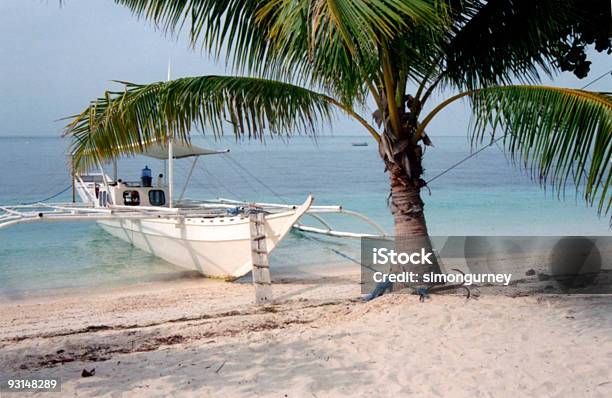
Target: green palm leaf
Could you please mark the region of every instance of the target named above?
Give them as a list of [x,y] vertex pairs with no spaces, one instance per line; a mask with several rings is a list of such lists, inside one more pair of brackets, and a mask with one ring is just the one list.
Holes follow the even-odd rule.
[[356,102],[365,103],[367,90],[381,82],[378,77],[380,73],[379,52],[381,43],[406,38],[417,24],[430,30],[441,29],[446,21],[440,15],[440,2],[431,0],[200,0],[172,1],[168,0],[114,0],[131,9],[133,13],[150,21],[166,32],[174,32],[187,27],[193,46],[198,44],[219,56],[223,51],[238,72],[287,81],[324,90],[347,106]]
[[612,205],[612,195],[609,189],[612,179],[612,96],[573,89],[551,87],[519,85],[487,88],[479,90],[472,94],[475,117],[473,139],[483,140],[492,125],[494,135],[496,130],[501,129],[505,135],[504,142],[505,146],[515,160],[520,160],[525,166],[529,167],[542,184],[550,181],[559,194],[564,192],[567,181],[573,181],[577,191],[582,190],[587,203],[592,205],[596,202],[600,212],[608,212]]
[[81,169],[95,165],[97,161],[123,154],[136,154],[153,142],[165,142],[169,135],[185,143],[189,143],[189,133],[194,124],[203,130],[211,130],[215,135],[224,134],[224,121],[230,121],[234,132],[239,135],[246,134],[252,137],[261,138],[265,132],[274,133],[313,132],[317,125],[330,120],[336,102],[327,96],[287,83],[247,77],[201,76],[143,85],[125,83],[125,91],[109,92],[104,97],[92,102],[90,106],[74,118],[66,128],[65,135],[73,137],[73,151],[75,164]]

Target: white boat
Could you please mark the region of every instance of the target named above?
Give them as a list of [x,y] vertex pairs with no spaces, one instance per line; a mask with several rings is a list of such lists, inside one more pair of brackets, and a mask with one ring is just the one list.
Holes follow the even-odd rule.
[[[363,215],[346,210],[339,206],[313,206],[314,198],[309,195],[301,205],[288,205],[269,203],[250,203],[227,199],[218,199],[205,201],[183,200],[184,188],[178,200],[174,200],[173,183],[173,163],[174,159],[193,158],[192,172],[200,156],[223,154],[228,152],[190,146],[178,145],[170,140],[167,146],[158,145],[148,146],[143,155],[167,161],[167,180],[154,184],[147,175],[138,182],[125,182],[118,179],[117,162],[113,161],[113,176],[108,176],[100,164],[98,173],[74,174],[74,191],[81,200],[81,204],[65,203],[0,206],[0,228],[21,223],[47,221],[94,220],[108,233],[184,269],[196,271],[205,276],[233,280],[250,272],[253,266],[254,252],[263,254],[252,246],[254,239],[264,240],[265,255],[269,255],[292,228],[307,232],[343,237],[380,236],[386,234],[378,225]],[[376,231],[372,235],[334,230],[322,216],[326,213],[339,213],[356,217],[367,223]],[[253,219],[252,214],[264,213],[261,236],[255,236],[252,229]],[[306,214],[320,223],[319,227],[305,225],[299,220]],[[185,187],[191,178],[190,171]]]

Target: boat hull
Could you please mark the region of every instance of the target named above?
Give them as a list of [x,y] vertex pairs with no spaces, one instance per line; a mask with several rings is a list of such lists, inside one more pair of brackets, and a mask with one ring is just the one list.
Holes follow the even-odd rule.
[[[212,218],[196,217],[183,219],[173,218],[156,218],[140,220],[123,219],[98,221],[99,225],[108,233],[127,242],[144,251],[152,254],[186,270],[196,271],[205,276],[233,280],[251,272],[252,263],[250,225],[248,217],[243,216],[229,217],[225,216]],[[267,250],[270,254],[301,216],[307,211],[313,201],[311,197],[307,202],[293,210],[267,215],[265,219],[266,243]]]

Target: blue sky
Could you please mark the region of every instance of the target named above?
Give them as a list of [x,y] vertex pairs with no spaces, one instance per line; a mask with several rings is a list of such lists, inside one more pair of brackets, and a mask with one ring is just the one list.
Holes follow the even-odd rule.
[[[189,49],[186,39],[169,39],[147,22],[135,19],[127,9],[116,5],[110,0],[67,0],[61,8],[57,0],[1,0],[0,5],[0,136],[58,136],[64,123],[56,120],[80,112],[91,99],[103,94],[104,90],[119,87],[110,80],[121,80],[143,83],[165,80],[168,58],[172,59],[173,77],[209,74],[228,74],[223,63],[216,63],[205,54]],[[464,104],[458,103],[440,114],[428,129],[430,135],[464,135],[470,115]],[[609,56],[594,53],[591,57],[593,62],[590,77],[581,81],[566,72],[557,77],[552,84],[571,87],[579,87],[612,68],[612,62]],[[334,134],[368,135],[359,125],[344,117],[339,117],[332,130]],[[589,88],[595,90],[612,90],[612,78],[608,76]]]

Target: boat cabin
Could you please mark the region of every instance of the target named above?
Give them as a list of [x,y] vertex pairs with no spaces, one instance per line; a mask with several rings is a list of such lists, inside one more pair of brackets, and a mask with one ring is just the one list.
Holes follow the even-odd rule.
[[[136,208],[157,207],[173,207],[173,200],[172,195],[173,191],[172,160],[193,157],[193,167],[200,156],[226,153],[230,150],[221,151],[171,143],[167,146],[157,145],[147,148],[141,155],[162,160],[167,160],[167,180],[152,181],[151,171],[147,166],[143,169],[140,181],[124,181],[118,177],[116,160],[112,162],[113,170],[113,176],[111,177],[105,173],[100,164],[100,172],[75,175],[74,183],[76,192],[84,203],[92,204],[96,207],[132,207]],[[185,184],[189,184],[190,174]]]
[[168,202],[167,197],[167,186],[145,186],[140,182],[125,182],[120,179],[115,181],[108,176],[101,173],[96,173],[77,176],[76,187],[77,192],[82,201],[86,203],[91,203],[98,207],[106,207],[111,204],[123,206],[133,206],[160,207],[167,206]]

